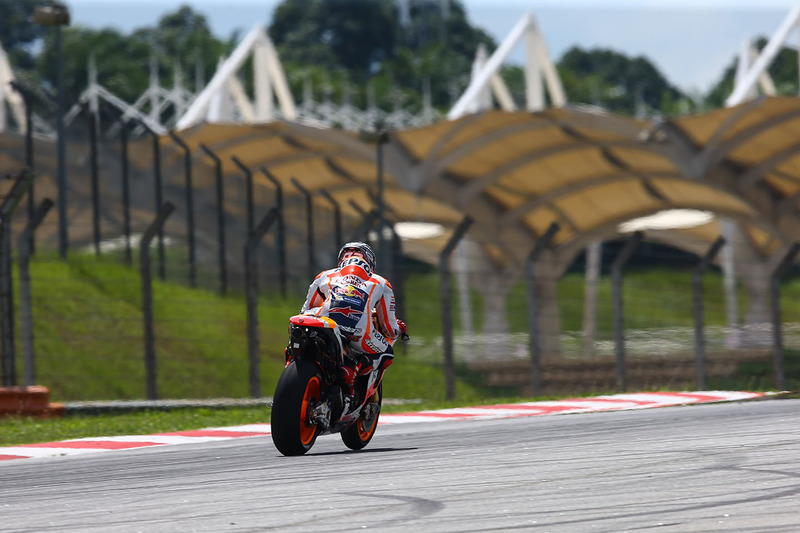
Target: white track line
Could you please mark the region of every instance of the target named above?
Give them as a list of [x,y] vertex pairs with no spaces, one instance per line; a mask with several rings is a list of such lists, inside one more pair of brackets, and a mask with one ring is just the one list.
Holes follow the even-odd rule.
[[[698,392],[666,392],[622,394],[584,398],[460,408],[397,414],[382,414],[379,421],[382,425],[453,420],[479,420],[559,414],[640,409],[689,404],[744,400],[762,397],[771,394],[740,391],[702,391]],[[263,423],[156,434],[82,438],[57,442],[7,447],[0,447],[0,460],[65,456],[146,447],[215,441],[270,435],[270,424]]]

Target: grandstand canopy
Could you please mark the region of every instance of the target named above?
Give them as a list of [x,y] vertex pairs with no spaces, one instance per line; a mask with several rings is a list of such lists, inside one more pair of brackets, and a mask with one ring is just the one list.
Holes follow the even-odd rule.
[[[554,221],[560,226],[554,245],[575,254],[590,241],[617,236],[621,222],[669,209],[705,210],[740,223],[756,252],[766,257],[784,245],[800,239],[800,227],[796,220],[800,187],[800,99],[770,97],[727,108],[655,124],[587,109],[555,109],[536,112],[487,111],[417,129],[391,132],[383,150],[386,175],[388,218],[394,221],[431,221],[451,228],[467,213],[477,222],[469,234],[497,257],[525,257],[535,242]],[[356,134],[283,122],[256,126],[205,124],[180,132],[183,139],[194,149],[202,142],[225,161],[234,155],[265,181],[258,169],[263,166],[285,184],[285,195],[299,192],[289,184],[293,177],[314,193],[326,188],[347,210],[350,199],[367,209],[375,207],[377,147]],[[675,230],[710,243],[719,235],[712,223],[701,230]]]
[[[264,125],[202,124],[183,131],[179,135],[197,158],[204,157],[199,145],[204,145],[224,162],[226,173],[242,173],[241,169],[230,163],[233,157],[252,171],[255,182],[269,188],[275,187],[261,170],[265,169],[281,183],[285,195],[301,194],[292,182],[292,177],[322,202],[326,202],[322,195],[322,189],[330,194],[346,214],[358,215],[352,202],[367,212],[375,208],[377,189],[377,146],[360,139],[358,135],[350,132],[312,127],[289,122],[272,122]],[[384,176],[386,191],[385,198],[390,220],[409,221],[422,220],[448,225],[456,223],[462,218],[459,212],[448,204],[415,194],[399,186],[395,177],[385,171]],[[176,149],[175,143],[167,136],[160,141],[166,146]],[[210,164],[210,158],[203,158]]]
[[[554,222],[560,226],[555,245],[576,251],[592,240],[615,236],[621,222],[665,210],[686,208],[712,212],[739,222],[759,252],[768,256],[781,242],[800,238],[794,223],[775,220],[773,202],[782,197],[784,209],[796,209],[799,171],[791,167],[790,153],[798,147],[786,130],[800,110],[799,99],[766,98],[740,106],[657,124],[601,113],[588,109],[559,109],[533,113],[489,111],[421,129],[394,133],[399,175],[406,175],[405,185],[450,204],[484,223],[482,240],[515,255],[527,254],[534,241]],[[708,244],[718,237],[707,227]],[[788,160],[777,167],[779,153]],[[695,238],[703,232],[693,230]]]

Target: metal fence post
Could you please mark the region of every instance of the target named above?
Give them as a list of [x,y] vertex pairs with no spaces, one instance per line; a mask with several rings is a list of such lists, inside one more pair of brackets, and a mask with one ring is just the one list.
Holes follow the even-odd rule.
[[120,127],[121,159],[122,173],[121,177],[122,195],[123,221],[123,231],[125,239],[125,262],[130,265],[132,261],[131,234],[130,201],[129,167],[128,148],[128,140],[127,121],[123,120]]
[[320,189],[320,192],[327,201],[332,205],[334,212],[334,236],[336,247],[337,249],[343,245],[342,238],[342,223],[341,210],[339,204],[328,191],[324,189]]
[[226,244],[225,235],[224,206],[224,191],[223,182],[222,163],[219,157],[204,144],[200,143],[200,148],[214,161],[215,167],[215,172],[216,194],[217,198],[216,209],[218,232],[218,261],[220,289],[220,293],[224,296],[227,292]]
[[[405,294],[405,273],[401,265],[402,255],[402,239],[392,227],[392,244],[391,248],[393,257],[394,257],[392,278],[391,281],[396,298],[396,314],[402,318],[406,317]],[[401,344],[401,350],[405,345]]]
[[24,195],[28,192],[34,177],[33,172],[26,168],[20,172],[10,190],[0,204],[0,356],[2,360],[2,386],[15,386],[17,382],[16,375],[16,358],[14,338],[13,295],[13,290],[11,252],[11,216]]
[[453,357],[453,335],[451,293],[451,275],[449,265],[450,256],[458,243],[462,239],[473,222],[469,216],[465,216],[456,228],[453,234],[440,254],[439,261],[442,314],[444,369],[446,389],[446,400],[453,400],[455,396],[455,377]]
[[85,109],[88,120],[90,157],[90,174],[92,213],[93,240],[95,255],[99,256],[101,253],[100,243],[101,239],[100,220],[100,203],[99,180],[98,149],[97,126],[97,119],[94,112],[87,107]]
[[622,294],[622,283],[621,270],[643,238],[643,232],[637,231],[633,235],[626,243],[622,250],[613,262],[611,268],[612,280],[613,315],[615,334],[616,367],[617,379],[617,388],[619,392],[625,392],[626,388],[625,350],[624,341],[623,324],[624,320]]
[[[24,106],[24,111],[26,124],[25,129],[25,156],[26,166],[32,171],[34,167],[32,107],[31,96],[30,90],[15,81],[10,81],[10,86],[18,92],[22,98]],[[29,223],[35,217],[35,203],[34,184],[32,183],[29,189],[27,207]],[[30,235],[31,240],[28,244],[29,248],[31,254],[35,253],[35,243],[33,234]]]
[[300,184],[295,178],[291,178],[292,184],[305,196],[306,210],[307,246],[308,252],[308,271],[309,279],[313,279],[316,275],[314,253],[314,233],[313,210],[313,205],[311,193]]
[[[163,204],[163,191],[161,165],[160,136],[143,120],[139,119],[140,125],[150,134],[152,139],[153,161],[154,189],[155,210],[158,211]],[[158,271],[160,279],[165,280],[165,260],[164,237],[163,226],[158,233],[158,258],[159,260]]]
[[246,177],[246,205],[247,227],[248,233],[254,229],[254,202],[253,179],[251,170],[236,157],[232,155],[231,159],[242,171]]
[[704,315],[702,281],[702,275],[708,268],[726,241],[723,237],[719,237],[711,246],[693,272],[692,277],[693,303],[695,327],[695,343],[696,361],[698,381],[698,390],[705,390],[707,381],[704,327]]
[[194,214],[193,203],[193,193],[191,151],[184,141],[172,131],[167,132],[174,142],[180,146],[184,151],[185,188],[187,216],[186,214],[187,228],[188,251],[190,287],[196,287],[196,262],[195,239]]
[[379,215],[377,209],[367,212],[358,204],[354,201],[351,198],[348,203],[353,207],[362,218],[362,222],[351,234],[347,241],[359,240],[363,239],[365,241],[369,240],[369,231],[378,219]]
[[536,279],[535,264],[541,254],[550,243],[559,229],[559,225],[553,221],[542,236],[535,244],[526,261],[527,302],[529,331],[529,342],[531,362],[531,374],[532,396],[540,395],[542,386],[541,373],[541,352],[538,299],[536,288]]
[[773,340],[773,362],[776,388],[779,392],[785,390],[784,371],[784,349],[783,345],[780,300],[780,280],[792,266],[797,255],[800,250],[800,243],[793,244],[779,264],[772,273],[770,277],[770,295],[772,320]]
[[167,201],[159,210],[155,219],[144,233],[140,243],[140,269],[144,334],[144,356],[146,391],[148,401],[158,399],[157,376],[157,362],[155,350],[155,341],[153,317],[152,281],[150,271],[150,259],[149,250],[151,241],[161,229],[168,216],[172,213],[176,206]]
[[260,345],[258,331],[258,304],[257,300],[258,294],[257,259],[256,248],[266,232],[274,221],[278,218],[278,208],[272,208],[260,222],[256,228],[250,231],[244,252],[247,316],[248,346],[249,374],[249,383],[251,396],[256,398],[261,397],[260,366]]
[[23,385],[28,386],[34,385],[36,380],[34,346],[31,293],[30,284],[30,273],[29,262],[31,251],[30,246],[33,234],[55,203],[47,197],[41,203],[18,238],[18,258],[20,301],[21,329],[23,352]]
[[276,187],[275,198],[276,207],[278,211],[277,228],[277,241],[279,270],[279,274],[282,298],[286,299],[287,293],[287,276],[286,257],[285,234],[285,229],[283,205],[283,189],[281,183],[263,166],[259,169],[265,177]]

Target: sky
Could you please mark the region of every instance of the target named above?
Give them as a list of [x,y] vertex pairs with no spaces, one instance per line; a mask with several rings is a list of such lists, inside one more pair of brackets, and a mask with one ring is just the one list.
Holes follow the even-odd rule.
[[[634,57],[643,56],[650,60],[671,83],[690,93],[705,92],[717,82],[747,40],[771,36],[800,0],[461,0],[472,24],[485,30],[500,43],[526,11],[534,15],[554,62],[572,47],[610,49]],[[161,16],[187,3],[206,16],[215,35],[225,39],[238,29],[243,35],[260,21],[268,25],[274,8],[281,0],[73,0],[66,0],[72,15],[72,23],[94,28],[111,27],[127,32],[139,27],[154,25]],[[524,48],[519,44],[509,58],[511,62],[521,64],[524,60]],[[800,39],[794,31],[788,46],[796,47]]]

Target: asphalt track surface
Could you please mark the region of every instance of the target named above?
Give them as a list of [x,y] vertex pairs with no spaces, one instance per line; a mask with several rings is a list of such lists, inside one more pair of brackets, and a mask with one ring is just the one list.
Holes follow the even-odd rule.
[[755,401],[505,419],[412,423],[381,426],[370,445],[362,452],[348,452],[337,435],[321,437],[306,457],[280,457],[268,436],[42,459],[0,462],[0,532],[87,531],[91,532],[252,531],[551,531],[555,532],[690,531],[797,532],[800,522],[800,399],[772,399]]

